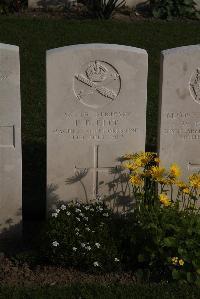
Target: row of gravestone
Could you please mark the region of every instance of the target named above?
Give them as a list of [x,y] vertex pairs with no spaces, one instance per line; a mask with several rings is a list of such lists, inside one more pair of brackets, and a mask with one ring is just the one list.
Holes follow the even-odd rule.
[[[51,50],[47,52],[47,203],[52,206],[58,200],[65,201],[76,199],[80,200],[96,198],[96,196],[107,192],[107,184],[111,179],[110,168],[116,166],[116,158],[128,153],[141,151],[145,151],[147,86],[148,58],[146,50],[127,46],[104,44],[88,44],[82,45],[69,46]],[[167,166],[173,162],[177,162],[182,167],[184,179],[191,172],[200,170],[200,45],[194,45],[162,51],[161,59],[160,100],[159,145],[159,152],[163,165]],[[15,46],[0,44],[0,191],[0,229],[2,237],[10,227],[16,226],[20,229],[22,196],[21,163],[21,122],[19,48]]]

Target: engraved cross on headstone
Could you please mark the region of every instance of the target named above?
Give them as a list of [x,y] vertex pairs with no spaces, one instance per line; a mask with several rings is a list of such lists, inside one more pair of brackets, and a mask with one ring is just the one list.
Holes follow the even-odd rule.
[[0,123],[0,148],[11,147],[15,148],[15,127],[11,125],[1,125]]
[[86,169],[88,171],[92,171],[93,173],[93,186],[92,190],[93,199],[97,198],[98,194],[99,178],[98,179],[99,172],[107,172],[107,173],[113,169],[115,167],[99,167],[99,145],[94,145],[93,150],[93,167],[91,167],[79,168],[75,166],[75,170],[81,170],[81,171]]

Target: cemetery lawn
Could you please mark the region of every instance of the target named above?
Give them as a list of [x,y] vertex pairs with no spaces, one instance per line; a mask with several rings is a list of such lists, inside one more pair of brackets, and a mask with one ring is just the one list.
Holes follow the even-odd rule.
[[0,299],[22,299],[26,298],[37,299],[78,299],[82,298],[87,299],[153,299],[181,299],[187,299],[185,298],[195,299],[200,298],[200,289],[187,286],[165,285],[159,284],[161,285],[133,285],[123,285],[117,284],[113,285],[85,284],[74,284],[66,286],[60,286],[33,287],[25,287],[21,288],[17,287],[0,287]]

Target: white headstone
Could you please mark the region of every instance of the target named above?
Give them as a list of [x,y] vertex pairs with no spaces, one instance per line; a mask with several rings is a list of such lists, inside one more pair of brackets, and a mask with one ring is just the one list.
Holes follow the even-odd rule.
[[16,46],[0,44],[0,238],[8,237],[12,234],[19,234],[21,231],[22,197],[22,168],[21,145],[21,112],[20,89],[20,75],[19,52],[19,48]]
[[164,165],[167,166],[174,162],[178,163],[182,169],[182,178],[186,180],[189,174],[200,171],[200,45],[192,45],[166,50],[162,52],[161,67],[160,103],[160,136],[159,147],[160,157]]
[[[111,180],[110,170],[117,164],[116,159],[126,153],[135,152],[145,149],[146,121],[147,77],[148,58],[145,50],[127,46],[106,44],[89,44],[70,46],[51,50],[47,52],[47,186],[47,200],[51,206],[53,199],[68,201],[73,199],[84,200],[87,192],[88,199],[92,199],[106,191],[105,183]],[[71,185],[66,185],[66,179],[68,183],[74,175],[77,180],[77,174],[83,175],[82,179]]]

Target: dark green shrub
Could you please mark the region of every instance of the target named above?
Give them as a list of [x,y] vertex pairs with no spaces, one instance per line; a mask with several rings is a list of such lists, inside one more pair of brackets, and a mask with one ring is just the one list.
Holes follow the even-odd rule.
[[109,19],[112,15],[115,9],[120,7],[124,5],[125,4],[125,0],[123,0],[119,2],[119,0],[87,0],[86,4],[90,14],[91,14],[92,17],[100,19]]
[[177,17],[195,18],[199,18],[200,17],[200,13],[197,11],[194,0],[150,0],[150,8],[152,15],[156,18],[167,19],[171,19]]
[[23,7],[27,6],[27,0],[0,0],[0,14],[5,15],[6,15],[10,13],[19,12]]
[[97,271],[109,271],[119,269],[120,265],[120,258],[118,253],[117,246],[112,234],[112,228],[114,215],[112,213],[105,205],[100,203],[90,204],[77,204],[60,205],[62,206],[54,212],[49,219],[44,232],[44,237],[41,243],[42,245],[42,253],[47,262],[58,265],[77,268],[82,270]]
[[152,280],[156,281],[173,279],[182,282],[193,283],[200,286],[200,215],[194,210],[185,209],[184,211],[180,211],[176,206],[166,207],[156,207],[140,207],[140,210],[134,211],[133,215],[129,214],[126,218],[126,224],[121,232],[123,257],[122,261],[133,268],[135,270],[139,270],[140,273],[148,274]]

